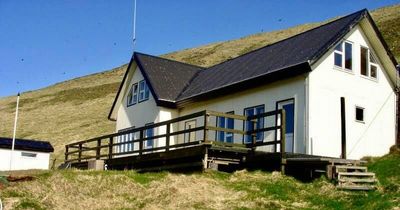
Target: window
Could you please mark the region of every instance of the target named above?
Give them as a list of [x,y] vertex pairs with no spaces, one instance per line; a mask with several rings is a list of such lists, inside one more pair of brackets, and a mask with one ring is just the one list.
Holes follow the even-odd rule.
[[[134,143],[130,141],[136,140],[135,139],[135,133],[126,133],[128,134],[119,135],[117,138],[117,143],[120,143],[127,142],[129,143],[121,144],[116,146],[116,153],[120,153],[129,152],[134,150]],[[135,128],[135,126],[120,130],[117,132],[121,132],[133,129]]]
[[[184,140],[185,143],[189,142],[193,142],[196,141],[196,134],[195,136],[196,132],[194,130],[193,132],[185,133]],[[196,128],[196,120],[193,120],[185,122],[185,129],[191,129]]]
[[[145,146],[147,147],[145,148],[153,148],[154,144],[154,139],[150,137],[153,137],[154,135],[154,128],[149,128],[145,130],[145,138],[150,138],[145,141],[146,142]],[[151,125],[154,123],[149,123],[144,126],[147,126]]]
[[375,58],[371,51],[367,48],[365,47],[361,47],[360,56],[361,63],[360,64],[360,71],[361,75],[372,78],[377,79],[377,72],[378,66]]
[[348,42],[341,42],[335,47],[334,52],[334,64],[336,67],[343,68],[347,70],[352,70],[353,63],[352,56],[352,43]]
[[22,158],[23,157],[36,158],[37,156],[37,154],[36,153],[22,152],[21,153]]
[[[264,118],[259,118],[257,119],[256,120],[256,128],[254,128],[254,122],[252,121],[245,121],[245,131],[251,131],[257,129],[262,129],[264,126]],[[252,116],[264,113],[264,105],[254,107],[248,108],[247,107],[244,111],[245,116]],[[263,132],[257,132],[255,136],[256,139],[254,140],[259,141],[263,141]],[[252,141],[252,135],[245,135],[244,143],[251,143]]]
[[[230,129],[234,129],[234,120],[233,118],[221,117],[217,117],[216,124],[217,122],[217,127],[222,128]],[[233,133],[230,132],[218,131],[216,133],[216,140],[222,142],[233,143],[234,139],[234,137]],[[227,114],[234,114],[234,112],[232,110],[231,112],[227,112]]]
[[134,84],[133,84],[128,94],[127,101],[127,106],[129,106],[133,105],[137,103],[138,89],[138,84],[136,83]]
[[360,107],[356,107],[355,112],[355,118],[356,118],[355,120],[360,122],[364,122],[364,108]]
[[144,81],[146,80],[143,80],[139,82],[139,100],[137,101],[141,102],[149,99],[149,89],[146,82]]

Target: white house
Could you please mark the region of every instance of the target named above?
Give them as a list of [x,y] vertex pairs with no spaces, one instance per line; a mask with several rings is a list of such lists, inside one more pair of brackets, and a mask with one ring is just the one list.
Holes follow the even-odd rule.
[[[116,130],[120,131],[168,120],[203,110],[210,110],[247,116],[283,108],[286,112],[286,152],[356,159],[366,156],[377,156],[387,153],[391,145],[395,144],[396,124],[396,97],[395,90],[397,82],[396,62],[370,15],[368,11],[364,9],[313,29],[208,68],[204,68],[145,54],[135,52],[129,65],[109,115],[109,120],[116,120]],[[215,124],[220,127],[246,130],[247,124],[234,122],[223,118]],[[216,136],[218,141],[241,143],[247,141],[246,137],[234,138],[228,133]],[[131,145],[123,145],[117,150],[126,151],[138,149]],[[146,147],[166,144],[162,141],[153,142],[147,140]],[[149,129],[145,135],[150,136],[166,131]],[[192,127],[201,122],[191,121],[179,126]],[[269,134],[257,136],[257,140],[270,138]],[[118,141],[125,141],[136,137],[126,136]],[[174,142],[186,141],[175,137]]]
[[[52,146],[49,142],[43,141],[32,140],[20,139],[15,140],[14,152],[11,151],[12,145],[12,138],[6,138],[0,137],[0,171],[10,171],[10,158],[11,160],[11,170],[18,170],[41,169],[49,169],[49,163],[50,155],[54,150]],[[10,156],[12,152],[12,157]]]

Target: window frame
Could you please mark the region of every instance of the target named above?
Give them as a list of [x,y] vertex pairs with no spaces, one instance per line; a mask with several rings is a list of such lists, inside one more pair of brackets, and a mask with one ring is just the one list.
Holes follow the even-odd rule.
[[[221,131],[216,131],[215,134],[215,140],[220,142],[229,143],[234,143],[234,133]],[[216,127],[218,128],[222,128],[221,126],[220,125],[221,119],[223,118],[224,122],[224,128],[230,129],[234,129],[235,125],[235,122],[233,118],[229,118],[225,117],[217,117],[216,120]],[[233,126],[232,128],[228,128],[229,119],[233,121]],[[228,114],[235,114],[235,112],[234,111],[231,111],[227,112],[224,113]],[[220,136],[221,138],[220,134],[222,134],[223,132],[223,138],[221,142]],[[232,141],[230,142],[228,142],[227,138],[232,138]]]
[[[368,47],[363,45],[360,45],[360,76],[363,78],[368,79],[374,81],[378,81],[379,73],[379,64],[375,55],[372,50]],[[362,74],[361,71],[361,60],[362,62],[361,51],[362,49],[366,49],[367,50],[366,67],[367,75]],[[375,77],[371,76],[371,66],[375,67],[376,69]],[[376,62],[371,61],[371,56],[375,61]]]
[[[260,105],[249,107],[244,108],[243,111],[243,115],[246,116],[246,110],[252,109],[256,111],[258,107],[259,108],[262,107],[265,114],[265,104],[260,104]],[[247,142],[246,137],[250,135],[243,135],[242,143],[245,144],[249,144],[253,142]],[[264,132],[261,132],[261,139],[259,140],[258,141],[256,136],[256,142],[263,142],[264,140]],[[246,133],[247,129],[246,126],[248,121],[244,121],[243,124],[243,129]],[[263,118],[262,122],[262,126],[264,126],[264,119],[266,118]]]
[[[149,88],[146,81],[144,80],[140,80],[138,84],[139,84],[138,91],[138,103],[144,102],[144,101],[148,100],[150,95],[149,90]],[[141,84],[143,84],[143,89],[141,88]],[[141,98],[141,94],[143,93],[143,98]]]
[[[333,53],[334,55],[333,60],[333,64],[334,68],[345,71],[346,72],[352,73],[354,68],[354,43],[350,41],[346,40],[340,42],[334,47],[334,51]],[[351,64],[350,68],[346,68],[346,54],[347,56],[346,49],[346,44],[349,44],[351,47]],[[341,66],[336,65],[335,61],[336,59],[336,54],[340,55],[341,57]],[[340,44],[341,46],[341,51],[340,51],[336,49]]]
[[[127,107],[133,106],[133,105],[137,104],[138,95],[137,93],[138,87],[138,83],[133,83],[131,87],[128,94],[127,99]],[[135,88],[135,87],[137,87],[136,91]],[[136,95],[136,100],[135,98]]]
[[[124,143],[126,144],[121,144],[116,146],[115,149],[117,154],[119,153],[130,152],[134,151],[134,142],[129,143],[125,143],[125,142],[132,141],[136,140],[136,132],[132,132],[134,133],[123,134],[125,135],[119,135],[117,138],[117,143]],[[135,128],[135,126],[132,126],[130,127],[118,130],[117,134],[125,131],[131,130]]]

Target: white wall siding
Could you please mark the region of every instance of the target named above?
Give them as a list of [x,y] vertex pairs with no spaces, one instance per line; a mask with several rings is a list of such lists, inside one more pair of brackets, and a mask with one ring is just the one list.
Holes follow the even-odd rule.
[[[370,50],[373,50],[364,35],[361,28],[356,26],[344,39],[353,43],[353,69],[350,73],[346,70],[340,70],[334,67],[334,58],[333,49],[324,56],[313,66],[313,70],[309,75],[309,142],[308,153],[311,154],[335,157],[339,157],[341,153],[341,119],[340,98],[345,96],[346,106],[347,158],[356,159],[370,155],[375,156],[382,155],[388,152],[389,147],[394,144],[395,134],[395,96],[391,82],[386,72],[382,69],[382,65],[379,63],[377,80],[371,79],[361,76],[360,71],[360,46],[368,46]],[[355,121],[355,106],[359,106],[364,108],[364,123]]]
[[[49,165],[50,153],[37,152],[33,151],[28,151],[14,150],[13,154],[12,163],[12,170],[19,170],[40,169],[48,169]],[[10,156],[11,150],[9,149],[0,149],[0,171],[8,171],[10,167]],[[36,154],[36,157],[26,157],[21,155],[22,152],[27,153]]]
[[[229,95],[208,100],[189,105],[181,109],[180,114],[181,116],[204,110],[210,110],[222,112],[227,112],[234,111],[235,114],[244,115],[244,109],[250,107],[261,105],[264,105],[264,111],[272,111],[276,109],[276,102],[287,99],[294,98],[295,102],[295,152],[305,153],[305,143],[304,138],[305,123],[304,125],[305,95],[304,76],[299,76],[297,77],[276,82],[256,88],[242,91],[243,92],[233,93]],[[273,132],[264,134],[264,139],[273,140],[274,134]],[[240,121],[235,121],[235,129],[243,129],[243,123]],[[234,141],[237,143],[242,143],[242,137],[237,136]],[[215,139],[215,132],[214,132],[209,135],[214,135],[209,138]],[[265,123],[274,123],[274,120],[269,120]],[[209,123],[215,126],[216,122],[215,121]],[[200,120],[200,125],[202,125],[203,120]]]

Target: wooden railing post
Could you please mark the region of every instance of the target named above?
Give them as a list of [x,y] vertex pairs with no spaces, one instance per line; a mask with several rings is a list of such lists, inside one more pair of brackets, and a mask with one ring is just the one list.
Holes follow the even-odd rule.
[[144,129],[140,130],[139,145],[139,155],[142,155],[143,147],[143,142],[144,134],[144,130],[142,130]]
[[286,165],[286,155],[285,146],[286,144],[285,140],[286,128],[286,114],[284,109],[282,109],[281,120],[281,173],[284,174],[286,173],[285,167]]
[[113,153],[113,137],[110,137],[109,140],[108,157],[110,159],[112,159]]
[[65,162],[69,161],[68,160],[68,159],[69,153],[68,155],[69,151],[69,146],[67,145],[65,145]]
[[82,152],[82,143],[80,143],[79,146],[78,158],[78,162],[81,162]]
[[165,126],[167,126],[166,129],[166,151],[169,151],[170,141],[170,126],[171,124],[169,123]]
[[282,109],[281,118],[281,152],[283,156],[285,153],[285,148],[286,144],[285,140],[286,128],[286,114],[284,109]]
[[209,115],[207,111],[205,111],[204,114],[204,129],[203,136],[204,134],[203,139],[204,140],[202,141],[207,142],[208,138],[208,127],[207,129],[208,123],[208,119]]
[[257,130],[257,121],[259,120],[257,117],[256,119],[252,119],[253,129],[252,128],[253,132],[251,135],[251,138],[253,146],[253,148],[256,144],[257,132],[254,132],[254,130]]
[[98,139],[97,142],[96,155],[96,159],[100,159],[100,153],[101,147],[100,149],[101,145],[101,139]]

